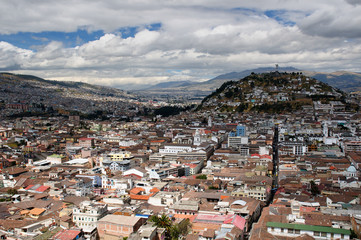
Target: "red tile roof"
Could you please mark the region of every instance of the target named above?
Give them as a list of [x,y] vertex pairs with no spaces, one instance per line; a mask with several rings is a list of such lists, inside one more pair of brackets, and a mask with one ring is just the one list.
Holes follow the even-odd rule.
[[77,237],[81,232],[82,231],[74,230],[65,230],[58,232],[54,237],[54,239],[61,240],[72,240],[77,238]]
[[28,190],[31,189],[33,186],[34,188],[34,185],[30,185],[24,189]]
[[35,191],[39,192],[43,192],[49,189],[51,187],[47,186],[40,186],[40,187],[35,190]]
[[130,193],[135,195],[141,193],[139,192],[144,192],[145,191],[144,188],[138,187],[132,189],[131,188]]

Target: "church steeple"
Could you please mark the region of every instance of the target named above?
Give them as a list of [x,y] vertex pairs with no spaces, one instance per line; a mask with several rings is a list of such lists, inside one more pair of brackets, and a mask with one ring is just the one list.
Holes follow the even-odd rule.
[[200,145],[201,143],[201,137],[199,129],[196,129],[196,131],[194,135],[194,142],[193,140],[194,144],[195,145]]

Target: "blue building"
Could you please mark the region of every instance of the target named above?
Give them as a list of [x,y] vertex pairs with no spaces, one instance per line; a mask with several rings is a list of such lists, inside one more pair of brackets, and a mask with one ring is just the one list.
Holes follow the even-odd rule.
[[234,130],[229,133],[229,136],[232,137],[242,137],[246,136],[246,127],[241,125],[237,125],[235,132]]

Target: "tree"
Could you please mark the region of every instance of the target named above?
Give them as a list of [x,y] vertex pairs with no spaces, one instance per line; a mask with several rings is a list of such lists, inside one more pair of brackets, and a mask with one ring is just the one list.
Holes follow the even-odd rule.
[[201,175],[196,176],[196,179],[207,179],[207,175],[203,174]]
[[149,222],[153,222],[153,226],[156,226],[160,228],[164,228],[165,230],[165,237],[166,239],[170,239],[173,238],[172,235],[176,236],[176,229],[173,229],[172,231],[172,222],[170,218],[164,214],[160,217],[156,215],[151,216],[149,220],[151,221]]
[[18,193],[16,189],[12,188],[10,189],[8,189],[7,192],[8,194],[13,195],[17,194]]
[[313,180],[311,182],[310,180],[311,188],[311,193],[314,197],[315,196],[321,193],[320,192],[320,191],[318,187]]
[[171,240],[175,240],[180,239],[181,236],[185,236],[187,235],[189,231],[190,223],[189,219],[186,219],[178,223],[171,226],[170,231],[170,236]]
[[172,240],[176,240],[179,239],[180,231],[178,224],[173,225],[170,229],[170,236]]
[[166,229],[166,233],[170,234],[170,229],[172,225],[172,222],[170,218],[164,214],[160,217],[159,217],[156,215],[154,215],[150,217],[150,221],[153,222],[153,226],[158,226],[156,227],[164,228]]
[[191,225],[189,219],[186,219],[182,221],[178,224],[178,226],[180,234],[184,236],[188,234],[189,228]]

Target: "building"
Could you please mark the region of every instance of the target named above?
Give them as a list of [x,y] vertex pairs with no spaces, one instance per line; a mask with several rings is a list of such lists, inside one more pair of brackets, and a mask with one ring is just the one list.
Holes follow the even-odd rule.
[[185,200],[181,200],[177,202],[172,206],[170,207],[170,211],[174,213],[174,214],[178,214],[193,215],[197,214],[199,210],[199,206],[198,201]]
[[308,149],[307,144],[303,142],[293,141],[287,141],[280,143],[279,154],[280,155],[298,155],[296,156],[304,155],[307,153]]
[[246,136],[246,127],[241,125],[237,125],[236,129],[235,131],[231,131],[229,134],[230,137],[242,137]]
[[161,191],[152,196],[148,199],[148,203],[155,206],[168,206],[168,207],[174,204],[178,201],[179,201],[181,197],[181,193],[179,192],[167,192]]
[[54,154],[49,156],[45,159],[51,163],[49,164],[53,164],[52,165],[64,163],[66,161],[66,157],[61,155]]
[[267,222],[267,232],[273,235],[278,236],[290,237],[291,238],[296,238],[304,234],[306,234],[316,239],[350,239],[351,231],[346,229],[342,229],[330,227],[310,225],[300,224],[283,223],[277,222]]
[[71,230],[64,229],[60,231],[53,236],[52,239],[61,240],[74,240],[83,239],[84,233],[82,231],[70,229]]
[[132,157],[131,152],[127,151],[122,151],[120,152],[116,152],[118,153],[113,152],[108,154],[108,158],[109,157],[111,161],[118,161],[129,160],[133,158],[133,155]]
[[228,139],[228,147],[233,148],[231,147],[237,148],[243,145],[247,145],[248,143],[248,137],[237,136],[231,137],[233,136],[229,136]]
[[120,151],[122,152],[115,153],[113,152],[108,154],[105,158],[101,159],[101,163],[104,167],[108,168],[112,171],[125,171],[133,167],[134,163],[131,159],[132,159],[135,157],[131,155],[131,152],[125,151]]
[[105,216],[108,210],[106,204],[101,204],[93,202],[87,201],[83,201],[80,205],[79,207],[74,207],[73,210],[73,221],[76,225],[77,226],[83,229],[85,236],[90,238],[91,239],[95,239],[96,235],[96,231],[93,231],[96,229],[98,220]]
[[351,151],[361,152],[361,141],[348,141],[344,143],[345,148],[345,152],[353,152]]
[[99,237],[100,240],[111,239],[118,239],[126,237],[129,237],[130,234],[136,232],[146,221],[146,219],[144,218],[134,216],[114,215],[107,215],[99,220],[97,224]]
[[80,138],[78,139],[79,143],[79,146],[82,147],[86,148],[90,148],[94,146],[94,138]]
[[131,169],[132,165],[133,166],[130,160],[116,161],[107,160],[103,160],[103,166],[110,169],[112,171],[121,171],[123,172],[127,170]]
[[122,177],[117,176],[111,177],[105,176],[107,175],[103,175],[101,176],[102,182],[102,188],[104,189],[108,189],[117,190],[117,193],[123,195],[127,193],[125,192],[133,187],[133,182],[131,179],[127,179]]
[[169,155],[176,155],[181,152],[190,152],[193,150],[192,145],[188,144],[178,144],[168,143],[166,144],[165,144],[163,149],[159,149],[159,153]]

